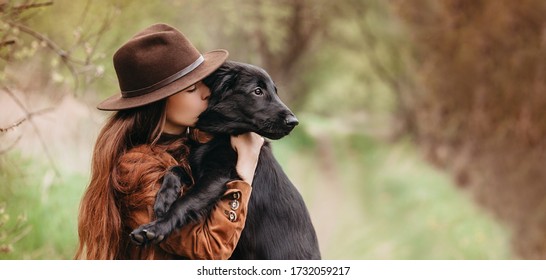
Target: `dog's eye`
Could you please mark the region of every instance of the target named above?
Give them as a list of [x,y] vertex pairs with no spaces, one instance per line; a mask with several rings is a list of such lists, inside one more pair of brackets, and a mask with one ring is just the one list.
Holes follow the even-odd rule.
[[254,89],[253,93],[259,96],[264,94],[263,93],[263,92],[261,88],[258,88]]

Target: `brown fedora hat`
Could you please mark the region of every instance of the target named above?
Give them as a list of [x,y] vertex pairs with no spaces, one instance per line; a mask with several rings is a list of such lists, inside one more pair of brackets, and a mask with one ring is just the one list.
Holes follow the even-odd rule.
[[225,50],[216,50],[201,54],[181,32],[166,24],[155,24],[138,33],[116,51],[113,58],[114,67],[117,75],[121,92],[104,100],[96,107],[101,110],[113,111],[139,107],[162,99],[172,95],[200,81],[222,65],[229,53]]

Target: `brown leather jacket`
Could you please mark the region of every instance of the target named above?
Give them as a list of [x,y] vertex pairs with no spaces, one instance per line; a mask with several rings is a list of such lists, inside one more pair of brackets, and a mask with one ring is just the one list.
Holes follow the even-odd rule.
[[251,193],[251,187],[248,183],[238,180],[227,183],[228,190],[207,219],[197,223],[189,224],[174,232],[158,245],[152,245],[144,247],[133,245],[129,240],[129,233],[135,228],[154,220],[153,206],[156,194],[161,185],[161,181],[168,168],[178,164],[176,160],[167,152],[158,151],[145,144],[131,149],[121,157],[116,171],[119,184],[123,186],[124,190],[118,197],[120,211],[124,226],[122,245],[126,257],[130,259],[176,259],[180,258],[199,259],[226,259],[230,257],[236,246],[245,224],[248,203]]

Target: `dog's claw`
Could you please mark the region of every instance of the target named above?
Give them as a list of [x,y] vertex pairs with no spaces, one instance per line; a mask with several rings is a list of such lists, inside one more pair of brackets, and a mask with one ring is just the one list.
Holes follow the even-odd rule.
[[154,244],[157,244],[161,242],[162,240],[163,242],[164,236],[165,235],[160,235],[154,240]]
[[154,239],[156,235],[154,233],[147,230],[144,230],[145,235],[146,233],[146,237],[148,240],[152,240]]
[[148,244],[157,244],[163,241],[170,231],[166,230],[161,227],[162,224],[155,221],[141,226],[130,233],[131,241],[136,245],[140,246],[144,246]]
[[144,241],[144,237],[142,235],[138,234],[131,233],[130,235],[131,239],[134,243],[137,243],[137,245],[141,245]]

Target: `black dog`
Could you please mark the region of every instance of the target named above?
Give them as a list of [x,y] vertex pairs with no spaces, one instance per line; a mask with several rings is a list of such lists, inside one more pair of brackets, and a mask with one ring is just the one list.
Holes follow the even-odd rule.
[[[212,90],[208,108],[200,117],[196,127],[214,135],[214,139],[205,144],[191,146],[190,163],[196,183],[181,199],[177,195],[181,185],[189,182],[189,178],[177,167],[167,173],[156,199],[155,212],[158,219],[133,231],[131,235],[133,241],[140,245],[149,242],[159,242],[172,231],[193,220],[199,219],[207,216],[226,190],[226,182],[236,179],[240,179],[235,170],[237,156],[230,144],[230,135],[236,135],[251,131],[271,139],[279,139],[289,134],[298,123],[293,113],[282,103],[277,94],[277,90],[272,80],[264,70],[251,65],[233,62],[227,62],[203,82]],[[234,253],[231,259],[321,259],[317,239],[308,211],[300,194],[290,181],[273,155],[267,140],[261,151],[253,183],[253,191],[250,199],[246,224]]]

